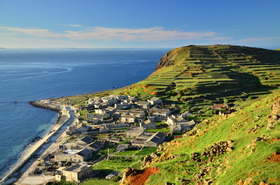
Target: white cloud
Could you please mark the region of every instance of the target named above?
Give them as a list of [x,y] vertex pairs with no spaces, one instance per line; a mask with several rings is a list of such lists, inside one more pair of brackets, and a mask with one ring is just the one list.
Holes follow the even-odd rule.
[[73,24],[68,26],[75,27],[82,27],[82,25],[79,25]]
[[84,28],[80,25],[68,25],[70,26],[82,29],[78,31],[66,30],[62,32],[54,32],[48,29],[21,28],[15,27],[0,27],[0,31],[7,33],[12,34],[17,34],[22,36],[26,35],[44,38],[48,37],[49,38],[56,38],[76,40],[91,40],[110,41],[115,40],[127,42],[133,41],[148,42],[156,42],[178,40],[187,40],[214,39],[218,35],[214,32],[186,32],[174,30],[166,30],[161,27],[143,28],[138,29],[122,28],[116,28],[96,27]]
[[235,42],[238,43],[243,44],[252,43],[265,42],[263,43],[268,42],[273,42],[271,41],[275,42],[279,42],[280,41],[280,37],[259,37],[255,38],[249,38],[238,40]]
[[6,35],[8,33],[15,35],[17,33],[23,35],[28,35],[40,37],[60,37],[60,34],[53,33],[47,29],[28,29],[24,28],[10,27],[0,27],[0,30],[6,31]]

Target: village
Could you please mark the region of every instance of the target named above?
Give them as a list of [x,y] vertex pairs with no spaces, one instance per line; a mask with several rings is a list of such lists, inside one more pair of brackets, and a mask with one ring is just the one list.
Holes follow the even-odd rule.
[[[59,181],[63,180],[79,183],[96,175],[93,169],[94,164],[110,157],[119,152],[133,150],[140,150],[144,148],[156,147],[164,142],[172,140],[174,138],[173,134],[182,134],[192,129],[195,125],[195,121],[187,119],[193,115],[188,112],[182,114],[174,108],[165,108],[164,102],[161,99],[154,97],[147,101],[142,101],[130,96],[122,95],[112,95],[104,97],[97,97],[88,100],[87,104],[76,110],[76,117],[72,124],[68,126],[65,132],[67,136],[67,140],[63,143],[59,143],[58,148],[51,153],[45,154],[42,159],[33,172],[28,175],[35,176],[41,175],[48,176],[54,176],[55,181]],[[122,172],[118,171],[112,171],[112,173],[106,175],[105,179],[111,179],[115,176],[120,176]],[[108,146],[114,146],[114,150],[109,153]],[[106,155],[99,155],[99,151],[105,151]]]

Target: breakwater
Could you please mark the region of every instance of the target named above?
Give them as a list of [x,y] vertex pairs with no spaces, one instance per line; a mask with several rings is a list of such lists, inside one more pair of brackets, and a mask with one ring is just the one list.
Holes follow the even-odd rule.
[[59,117],[57,121],[56,125],[60,125],[66,122],[69,118],[69,114],[65,107],[57,104],[58,103],[53,102],[49,100],[41,100],[37,101],[33,101],[29,103],[30,105],[40,108],[48,109],[54,111],[59,112]]

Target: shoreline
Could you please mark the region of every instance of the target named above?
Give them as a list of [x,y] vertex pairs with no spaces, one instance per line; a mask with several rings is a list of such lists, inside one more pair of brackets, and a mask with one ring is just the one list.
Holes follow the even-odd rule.
[[[0,181],[0,184],[13,184],[17,182],[32,166],[48,149],[48,148],[60,138],[61,134],[65,131],[67,127],[61,132],[60,129],[71,119],[70,111],[74,109],[67,110],[65,106],[57,103],[52,102],[48,99],[44,100],[29,102],[30,105],[40,108],[48,109],[59,113],[57,120],[53,123],[45,134],[38,141],[32,142],[28,145],[22,153],[20,157],[17,161],[5,174]],[[52,140],[53,137],[56,137],[56,133],[60,135],[56,139]],[[34,156],[38,156],[39,154],[39,158],[34,160]],[[59,130],[61,133],[59,134]]]

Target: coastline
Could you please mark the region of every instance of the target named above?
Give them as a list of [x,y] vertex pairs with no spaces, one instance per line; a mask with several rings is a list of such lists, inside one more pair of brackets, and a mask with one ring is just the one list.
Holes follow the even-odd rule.
[[[57,103],[58,102],[53,102],[47,99],[46,100],[42,100],[31,102],[30,101],[30,105],[37,107],[51,110],[55,111],[59,113],[57,120],[51,126],[45,134],[38,140],[29,144],[25,149],[18,160],[15,165],[10,168],[8,172],[4,175],[0,181],[0,184],[13,184],[23,177],[24,174],[29,171],[33,164],[48,150],[50,146],[58,140],[67,127],[65,127],[61,132],[60,130],[66,123],[70,121],[70,111],[67,110],[65,106]],[[59,134],[57,138],[53,140],[53,138]]]

